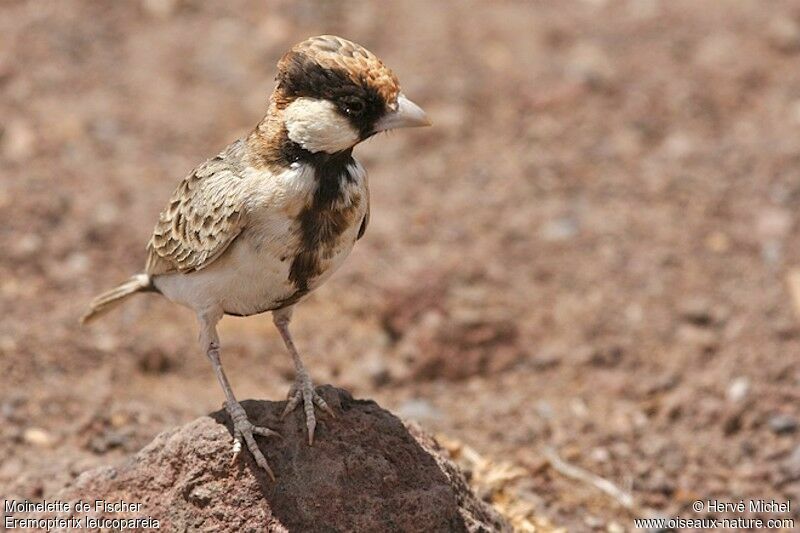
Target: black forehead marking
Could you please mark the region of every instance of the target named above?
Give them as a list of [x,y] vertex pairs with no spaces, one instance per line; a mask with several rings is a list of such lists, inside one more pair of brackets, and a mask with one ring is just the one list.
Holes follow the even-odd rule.
[[345,69],[337,67],[325,67],[303,52],[290,52],[286,58],[286,63],[278,79],[279,87],[286,96],[294,98],[305,97],[327,99],[337,104],[343,113],[347,101],[356,98],[364,104],[364,111],[357,117],[347,117],[356,128],[365,136],[371,134],[375,121],[383,114],[386,104],[377,90],[364,80],[355,81]]
[[339,68],[325,68],[306,54],[301,52],[290,52],[287,57],[287,63],[279,78],[279,86],[286,92],[287,96],[300,97],[310,97],[331,99],[343,93],[353,94],[364,90],[354,82],[345,69]]

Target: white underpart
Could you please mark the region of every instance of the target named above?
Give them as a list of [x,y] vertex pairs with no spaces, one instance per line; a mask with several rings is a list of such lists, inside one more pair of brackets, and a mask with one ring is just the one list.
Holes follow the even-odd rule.
[[284,118],[289,138],[305,149],[313,153],[320,152],[333,153],[341,151],[354,146],[360,139],[359,132],[355,129],[347,118],[341,114],[332,102],[324,100],[305,97],[301,97],[290,104],[284,111]]
[[[170,300],[193,309],[201,316],[224,312],[246,315],[262,312],[295,293],[296,288],[289,279],[289,271],[300,239],[298,214],[310,201],[318,185],[313,168],[299,163],[278,174],[248,169],[243,174],[250,190],[247,203],[248,227],[231,245],[225,253],[204,269],[187,274],[170,274],[158,276],[154,279],[155,286]],[[353,224],[343,232],[330,258],[323,265],[323,274],[309,282],[311,290],[317,287],[339,268],[353,247],[367,204],[367,178],[363,167],[357,162],[347,168],[352,179],[343,187],[342,205],[349,205],[356,194],[360,197],[359,211],[353,219]]]

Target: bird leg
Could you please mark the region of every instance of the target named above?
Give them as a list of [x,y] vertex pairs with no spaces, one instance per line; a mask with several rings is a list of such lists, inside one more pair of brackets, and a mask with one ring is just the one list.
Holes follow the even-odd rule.
[[315,390],[311,379],[301,360],[288,328],[290,321],[292,308],[290,307],[273,312],[273,320],[293,360],[295,369],[295,380],[287,395],[288,401],[283,413],[282,418],[295,409],[302,400],[305,414],[309,445],[313,444],[316,421],[314,404],[335,419],[335,414],[325,401]]
[[206,353],[212,364],[213,369],[226,397],[225,407],[233,423],[234,433],[234,442],[233,447],[234,461],[239,455],[242,448],[242,440],[244,440],[258,465],[265,470],[274,482],[275,477],[264,456],[254,439],[254,435],[269,436],[281,436],[277,432],[269,428],[256,426],[250,422],[244,409],[235,397],[220,360],[219,341],[216,331],[216,323],[220,317],[201,316],[201,342],[206,349]]

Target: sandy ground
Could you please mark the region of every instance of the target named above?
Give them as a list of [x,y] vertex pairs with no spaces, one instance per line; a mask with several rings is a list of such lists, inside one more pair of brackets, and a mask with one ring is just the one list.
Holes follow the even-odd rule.
[[[192,314],[155,296],[143,296],[88,329],[76,326],[89,298],[143,267],[145,243],[161,208],[181,176],[253,126],[263,114],[277,59],[293,43],[317,33],[341,33],[378,53],[397,73],[407,94],[427,109],[436,127],[381,136],[356,150],[371,176],[372,223],[344,268],[295,313],[294,334],[317,383],[336,383],[492,457],[523,465],[526,489],[539,514],[572,530],[629,528],[637,514],[694,516],[688,506],[695,498],[800,500],[800,331],[787,280],[800,264],[800,241],[796,238],[800,170],[800,4],[787,1],[604,1],[281,2],[249,1],[37,2],[6,0],[0,10],[0,496],[47,497],[85,468],[119,460],[143,446],[158,432],[220,407],[222,395],[199,348]],[[290,384],[292,367],[268,316],[222,321],[223,358],[240,398],[282,398]],[[631,511],[588,484],[567,478],[549,466],[545,451],[552,448],[565,460],[632,492],[638,509]]]

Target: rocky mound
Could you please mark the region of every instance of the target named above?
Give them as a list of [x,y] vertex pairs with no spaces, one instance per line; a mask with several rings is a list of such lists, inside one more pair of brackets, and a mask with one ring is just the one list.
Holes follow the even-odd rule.
[[[321,418],[313,448],[307,445],[304,422],[299,410],[284,421],[279,420],[285,402],[247,401],[242,403],[254,423],[279,430],[284,438],[257,439],[278,479],[274,483],[256,465],[249,454],[232,464],[231,424],[225,412],[219,411],[157,436],[152,443],[122,465],[87,471],[60,495],[61,500],[92,502],[91,513],[72,512],[75,516],[87,515],[111,518],[154,517],[161,527],[171,530],[274,531],[504,531],[510,529],[492,509],[473,495],[457,468],[441,454],[435,442],[413,427],[409,427],[372,401],[355,400],[346,392],[326,385],[319,391],[337,414],[337,419]],[[101,498],[109,502],[123,501],[142,505],[134,512],[117,512],[112,508],[95,510],[94,501]]]

